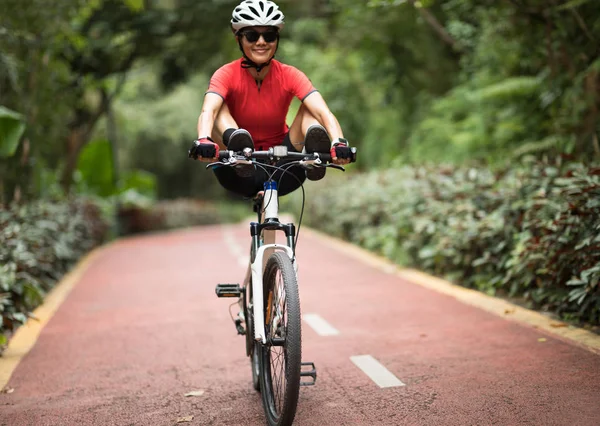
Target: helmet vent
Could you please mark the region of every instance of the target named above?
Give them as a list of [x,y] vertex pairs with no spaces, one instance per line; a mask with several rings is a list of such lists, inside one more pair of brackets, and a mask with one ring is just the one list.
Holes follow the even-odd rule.
[[255,18],[246,14],[240,14],[241,17],[246,20],[252,20]]
[[272,6],[271,6],[268,11],[267,14],[267,16],[270,16],[273,11],[274,7]]
[[275,20],[279,20],[281,18],[281,14],[278,13],[277,15],[273,16],[273,18],[271,19]]
[[264,2],[260,1],[259,4],[260,7],[262,12],[263,11],[264,13],[264,6],[265,8]]
[[253,14],[254,13],[256,16],[260,16],[259,12],[253,7],[251,6],[249,6],[250,12],[251,10]]

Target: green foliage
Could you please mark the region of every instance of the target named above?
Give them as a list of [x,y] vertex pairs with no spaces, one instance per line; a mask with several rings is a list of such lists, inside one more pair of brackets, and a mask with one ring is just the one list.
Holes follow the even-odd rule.
[[104,220],[98,205],[88,200],[79,199],[60,203],[45,201],[40,201],[24,206],[14,206],[8,209],[0,209],[0,314],[3,320],[0,324],[0,335],[8,334],[20,324],[24,323],[31,311],[40,304],[46,294],[69,268],[75,262],[86,252],[103,241],[107,230],[107,224]]
[[[302,69],[314,82],[341,123],[349,140],[361,150],[358,167],[365,169],[426,160],[498,164],[526,155],[555,157],[566,153],[585,162],[600,155],[597,139],[600,105],[600,61],[597,57],[600,14],[594,1],[576,0],[548,4],[535,0],[515,2],[482,2],[478,0],[403,1],[311,0],[282,2],[287,19],[277,57]],[[42,158],[49,171],[66,170],[60,180],[68,182],[70,168],[83,146],[94,138],[108,138],[99,125],[109,106],[118,103],[119,168],[140,168],[157,173],[161,198],[197,194],[196,171],[171,154],[192,137],[208,77],[218,66],[239,56],[238,46],[227,25],[234,2],[106,0],[63,2],[57,0],[21,2],[6,0],[7,12],[0,16],[0,26],[6,29],[0,38],[0,88],[4,105],[26,116],[31,153],[26,159],[11,157],[11,166],[2,171],[8,195],[20,184],[23,193],[34,197],[40,189],[31,177]],[[137,158],[142,140],[161,161]],[[201,196],[216,196],[220,192],[211,185]],[[130,85],[122,83],[128,79],[137,80]]]
[[312,227],[326,226],[326,231],[377,252],[401,264],[415,266],[438,275],[447,276],[458,284],[494,294],[522,297],[537,308],[553,311],[566,317],[596,324],[600,323],[600,193],[600,169],[576,164],[545,163],[526,160],[521,166],[494,172],[482,167],[406,167],[354,176],[350,179],[330,179],[327,187],[312,185],[306,217]]
[[77,167],[79,192],[94,194],[104,197],[112,196],[116,191],[116,183],[114,173],[113,157],[111,143],[107,140],[96,140],[86,145],[79,157]]
[[122,235],[161,231],[197,226],[238,222],[249,217],[250,211],[249,205],[240,203],[225,202],[217,203],[187,199],[165,200],[155,203],[144,204],[139,202],[135,203],[136,199],[128,199],[134,202],[122,202],[118,211],[119,228]]
[[121,138],[129,143],[119,149],[120,167],[125,170],[142,170],[156,175],[156,195],[158,199],[177,198],[190,195],[205,198],[222,196],[224,192],[218,185],[211,171],[204,170],[203,164],[189,160],[186,154],[190,144],[197,137],[196,125],[204,93],[208,84],[206,75],[197,75],[186,84],[178,86],[167,95],[161,95],[159,78],[141,69],[123,88],[123,95],[115,106],[116,116]]
[[128,171],[122,178],[122,182],[120,184],[120,191],[127,191],[132,189],[143,195],[152,199],[156,197],[157,180],[155,175],[141,170],[136,170],[132,171]]
[[21,115],[2,106],[0,106],[0,158],[5,158],[13,156],[16,150],[22,136],[25,130],[25,124]]

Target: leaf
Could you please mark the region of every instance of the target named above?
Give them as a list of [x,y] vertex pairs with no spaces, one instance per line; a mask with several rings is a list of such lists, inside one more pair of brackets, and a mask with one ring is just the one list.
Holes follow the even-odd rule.
[[0,107],[0,158],[5,158],[12,157],[15,153],[26,127],[22,115],[18,113],[1,106]]
[[144,0],[124,0],[124,2],[130,10],[134,11],[135,12],[140,11],[144,9]]
[[528,96],[534,93],[539,89],[541,82],[537,77],[524,76],[508,78],[498,83],[493,84],[481,89],[473,95],[473,96],[482,100],[493,100],[504,99],[516,96]]
[[547,339],[545,338],[538,338],[538,342],[541,342],[542,343],[547,341]]
[[558,7],[557,6],[557,10],[563,10],[575,8],[592,1],[593,0],[571,0],[566,3]]
[[194,419],[194,416],[192,415],[188,416],[178,418],[177,423],[181,423],[190,422]]
[[109,196],[115,193],[116,189],[114,179],[114,169],[112,147],[109,141],[105,139],[99,139],[91,142],[86,145],[80,154],[77,165],[77,169],[81,177],[79,184],[81,192],[87,192],[103,196]]
[[206,392],[203,390],[198,390],[196,391],[192,391],[185,394],[186,397],[197,396],[201,396]]
[[554,328],[561,328],[568,327],[568,324],[564,323],[551,323],[550,326]]
[[430,247],[425,247],[419,251],[419,258],[421,259],[425,259],[430,258],[435,256],[436,252],[436,250]]

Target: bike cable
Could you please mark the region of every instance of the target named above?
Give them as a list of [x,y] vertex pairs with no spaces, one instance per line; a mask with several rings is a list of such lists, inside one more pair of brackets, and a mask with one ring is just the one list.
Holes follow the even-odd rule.
[[[304,186],[302,181],[295,175],[288,170],[294,166],[298,166],[298,162],[291,162],[291,163],[281,166],[262,164],[259,166],[266,172],[269,177],[269,181],[273,179],[274,175],[277,171],[282,171],[282,177],[287,174],[297,180],[300,185],[302,192],[302,198],[301,209],[296,233],[296,237],[294,240],[294,245],[292,248],[295,256],[297,242],[299,238],[303,217],[305,206],[305,202],[306,196]],[[274,169],[272,173],[269,173],[264,166]],[[271,200],[266,203],[268,204]]]

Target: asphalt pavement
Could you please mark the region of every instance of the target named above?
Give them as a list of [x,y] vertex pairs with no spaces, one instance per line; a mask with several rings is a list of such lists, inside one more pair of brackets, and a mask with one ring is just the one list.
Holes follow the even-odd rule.
[[[298,245],[300,299],[303,316],[303,360],[315,362],[318,370],[317,385],[301,389],[295,425],[600,425],[600,354],[581,344],[523,322],[508,319],[406,279],[348,251],[313,232],[303,232]],[[234,299],[217,299],[214,284],[242,282],[250,233],[244,224],[190,229],[121,240],[102,248],[77,276],[76,283],[36,338],[33,346],[18,362],[0,396],[0,425],[261,425],[265,422],[259,394],[254,391],[243,337],[237,336],[228,308]]]

